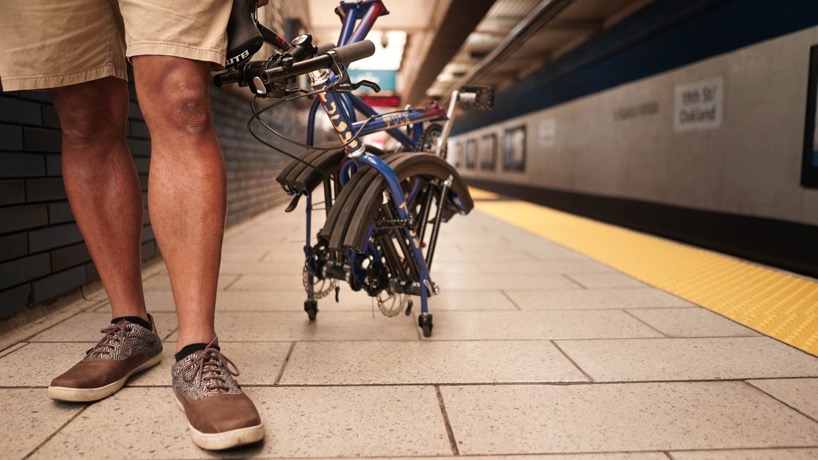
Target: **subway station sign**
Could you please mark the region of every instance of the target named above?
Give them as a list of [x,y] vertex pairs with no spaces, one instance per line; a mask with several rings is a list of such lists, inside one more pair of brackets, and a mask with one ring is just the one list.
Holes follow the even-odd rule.
[[679,132],[714,129],[720,128],[723,119],[724,81],[723,76],[693,83],[676,85],[675,92],[674,129]]

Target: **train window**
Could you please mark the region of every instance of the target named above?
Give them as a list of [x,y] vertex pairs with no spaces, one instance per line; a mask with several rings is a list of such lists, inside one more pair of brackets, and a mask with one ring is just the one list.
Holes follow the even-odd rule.
[[807,107],[802,166],[801,183],[802,187],[818,188],[818,117],[816,112],[818,111],[818,45],[811,47],[807,101]]
[[525,171],[526,143],[526,129],[524,125],[512,129],[508,129],[504,132],[503,149],[503,166],[504,170],[513,171]]
[[475,169],[476,163],[477,153],[478,147],[476,139],[471,139],[466,142],[465,157],[465,167],[468,169]]
[[481,170],[493,171],[496,167],[497,151],[497,134],[489,134],[491,135],[486,135],[481,138],[479,150],[479,165]]
[[462,163],[463,153],[463,143],[459,142],[455,144],[455,152],[453,161],[453,165],[455,168],[459,168]]

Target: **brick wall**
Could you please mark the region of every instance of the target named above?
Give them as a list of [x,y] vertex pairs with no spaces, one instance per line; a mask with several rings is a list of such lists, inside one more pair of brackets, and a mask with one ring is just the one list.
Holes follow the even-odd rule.
[[[0,93],[0,318],[8,317],[30,305],[43,303],[99,278],[69,208],[61,176],[59,122],[47,92]],[[214,118],[225,155],[228,180],[229,226],[285,202],[287,198],[274,179],[287,159],[252,139],[247,132],[246,124],[251,114],[248,100],[228,91],[213,89]],[[142,253],[145,261],[159,255],[151,227],[147,207],[147,190],[151,143],[133,91],[128,124],[128,141],[142,184],[145,213],[142,240]],[[300,141],[304,140],[306,113],[303,105],[287,105],[264,118],[268,124]],[[264,136],[270,141],[282,146],[280,141]],[[290,152],[296,153],[299,148],[285,147]]]
[[[280,204],[288,199],[275,178],[289,159],[256,141],[248,132],[247,123],[252,114],[248,99],[224,90],[214,89],[213,94],[214,119],[225,156],[228,186],[228,226],[239,222]],[[271,114],[266,114],[262,117],[265,123],[282,133],[300,142],[304,142],[306,137],[306,111],[302,105],[283,104]],[[263,139],[291,153],[297,153],[301,148],[286,145],[282,141],[267,133],[259,132]]]
[[[0,319],[9,317],[31,305],[46,303],[99,278],[69,208],[61,177],[59,120],[47,92],[24,92],[0,93]],[[274,179],[288,159],[257,142],[247,132],[246,124],[251,114],[248,98],[234,91],[213,89],[214,119],[225,156],[228,182],[228,225],[232,225],[285,202],[287,198]],[[129,145],[142,183],[144,214],[142,254],[145,261],[159,256],[146,206],[150,150],[149,136],[132,87],[127,133]],[[282,33],[293,23],[310,24],[307,7],[301,0],[280,0],[264,8],[261,13],[265,23]],[[286,104],[262,118],[276,130],[303,142],[305,135],[307,104]],[[264,139],[296,154],[301,148],[289,146],[272,136],[265,134]]]
[[15,92],[0,95],[0,316],[5,317],[33,303],[40,303],[94,279],[96,274],[69,208],[61,178],[60,152],[61,136],[57,115],[46,92]]

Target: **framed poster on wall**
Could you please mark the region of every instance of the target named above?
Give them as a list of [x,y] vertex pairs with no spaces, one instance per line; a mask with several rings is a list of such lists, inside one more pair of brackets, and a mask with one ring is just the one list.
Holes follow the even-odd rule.
[[509,171],[525,171],[526,145],[526,127],[523,125],[521,126],[505,130],[503,142],[503,169]]
[[816,113],[818,110],[818,44],[811,48],[808,80],[808,84],[806,122],[805,128],[801,180],[802,187],[818,188],[818,117]]

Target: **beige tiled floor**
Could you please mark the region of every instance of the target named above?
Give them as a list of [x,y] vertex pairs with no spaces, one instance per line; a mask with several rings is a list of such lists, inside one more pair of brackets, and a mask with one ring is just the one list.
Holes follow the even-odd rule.
[[[337,304],[331,297],[321,300],[318,321],[311,325],[304,314],[301,281],[301,213],[285,214],[280,208],[229,230],[225,245],[217,320],[222,348],[241,370],[240,381],[265,418],[267,437],[263,444],[224,454],[235,458],[455,457],[487,459],[612,460],[789,459],[818,458],[818,359],[640,282],[574,252],[476,212],[466,218],[457,217],[444,228],[432,275],[443,291],[429,302],[436,322],[432,339],[422,339],[414,316],[383,317],[369,297],[343,287]],[[0,351],[0,411],[6,419],[0,437],[1,458],[213,458],[193,445],[170,389],[169,370],[176,345],[177,325],[167,274],[160,266],[146,270],[146,297],[166,344],[163,363],[131,380],[119,394],[88,406],[49,401],[44,393],[50,379],[77,361],[96,340],[109,317],[108,305],[84,300],[73,315],[50,322]]]

